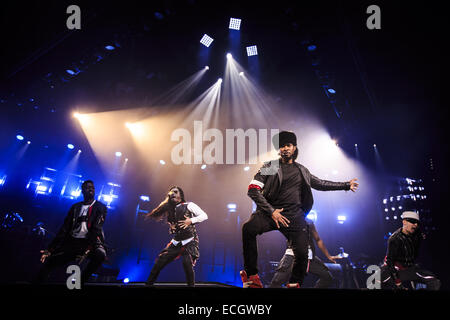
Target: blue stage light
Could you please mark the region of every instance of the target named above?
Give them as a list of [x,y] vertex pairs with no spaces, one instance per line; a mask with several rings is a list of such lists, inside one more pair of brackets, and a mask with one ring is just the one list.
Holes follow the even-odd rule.
[[70,149],[74,149],[74,145],[72,144],[67,144],[67,148]]
[[72,69],[67,69],[66,72],[71,75],[75,75],[76,74],[75,71],[71,70]]
[[21,141],[25,139],[24,138],[22,135],[17,135],[16,138]]
[[5,184],[7,175],[2,175],[4,176],[0,176],[0,186],[3,186]]
[[308,219],[313,221],[314,222],[318,221],[317,220],[317,212],[315,210],[311,210],[306,217]]
[[148,202],[149,200],[150,202],[150,197],[146,195],[141,195],[140,198],[140,200]]
[[123,283],[129,283],[129,278],[124,278],[123,281]]
[[238,30],[240,30],[241,19],[234,18],[230,18],[229,29]]
[[335,94],[336,92],[334,89],[330,88],[328,90],[329,93]]
[[310,45],[307,47],[308,51],[314,51],[316,48],[316,46],[314,45]]
[[214,40],[214,39],[209,36],[206,34],[204,34],[200,41],[200,43],[207,47],[209,47]]
[[105,49],[110,51],[115,49],[115,47],[111,45],[107,45],[106,47],[105,45]]
[[255,45],[247,47],[246,48],[248,57],[249,56],[253,56],[258,55],[257,46]]

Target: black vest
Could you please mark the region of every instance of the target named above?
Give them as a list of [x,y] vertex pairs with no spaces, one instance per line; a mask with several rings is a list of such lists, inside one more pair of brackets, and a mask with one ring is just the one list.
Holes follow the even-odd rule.
[[186,228],[184,229],[178,226],[178,222],[186,219],[185,216],[190,218],[194,217],[193,213],[187,209],[188,203],[182,203],[177,205],[174,213],[168,215],[168,222],[176,225],[174,240],[179,241],[188,239],[192,237],[197,238],[197,234],[195,226],[191,224]]

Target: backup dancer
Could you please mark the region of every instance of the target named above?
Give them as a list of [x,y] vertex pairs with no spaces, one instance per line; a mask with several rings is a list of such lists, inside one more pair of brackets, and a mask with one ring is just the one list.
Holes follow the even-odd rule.
[[207,215],[199,206],[192,202],[186,202],[183,190],[178,185],[170,188],[165,200],[156,208],[145,217],[157,220],[166,219],[169,225],[169,232],[175,236],[164,249],[159,254],[147,280],[146,284],[151,287],[155,282],[161,270],[168,264],[181,256],[183,268],[186,276],[187,285],[191,287],[195,286],[195,278],[194,267],[196,262],[199,257],[199,241],[195,225],[208,219]]

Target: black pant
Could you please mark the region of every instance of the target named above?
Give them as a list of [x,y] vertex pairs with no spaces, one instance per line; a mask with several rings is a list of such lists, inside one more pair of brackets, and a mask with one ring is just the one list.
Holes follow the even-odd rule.
[[[329,288],[332,283],[333,278],[329,270],[319,257],[315,257],[311,260],[309,260],[308,274],[312,274],[319,277],[314,287],[317,288]],[[270,288],[280,288],[284,283],[288,282],[291,275],[294,260],[294,256],[285,254],[281,260],[274,276],[270,284]]]
[[258,274],[257,262],[258,256],[256,236],[274,230],[279,230],[291,243],[294,254],[294,262],[289,283],[297,283],[301,284],[305,276],[308,262],[308,235],[305,218],[301,210],[294,216],[286,215],[291,222],[287,228],[280,225],[280,229],[277,229],[276,225],[272,218],[260,212],[253,213],[248,221],[243,224],[242,231],[243,250],[244,260],[244,267],[248,276]]
[[[425,284],[427,290],[439,290],[441,285],[440,281],[432,272],[422,269],[417,265],[401,270],[398,270],[398,278],[402,283],[412,281]],[[393,279],[387,266],[385,265],[381,267],[381,284],[383,289],[395,288],[395,283]]]
[[[87,239],[79,239],[73,238],[66,241],[58,250],[53,253],[46,259],[35,280],[35,283],[42,283],[46,281],[51,272],[54,268],[63,266],[68,263],[77,259],[77,257],[83,255],[87,248]],[[103,247],[97,247],[88,254],[89,263],[82,272],[81,277],[81,284],[85,283],[89,278],[101,265],[106,258],[106,253]]]
[[186,276],[186,281],[189,286],[195,286],[195,277],[194,268],[196,257],[191,254],[193,252],[198,252],[198,243],[196,240],[192,240],[184,246],[183,246],[181,242],[176,246],[171,243],[160,253],[153,267],[147,280],[147,285],[153,285],[162,269],[171,262],[175,260],[181,256],[183,268]]

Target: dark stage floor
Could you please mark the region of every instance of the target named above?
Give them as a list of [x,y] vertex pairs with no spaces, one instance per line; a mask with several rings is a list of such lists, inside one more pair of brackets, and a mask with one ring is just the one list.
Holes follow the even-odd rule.
[[[70,290],[63,284],[51,284],[36,286],[24,283],[12,284],[4,284],[0,286],[2,293],[7,293],[5,302],[19,302],[25,307],[38,308],[50,304],[76,310],[76,306],[83,305],[88,309],[101,312],[105,311],[112,312],[117,309],[135,311],[144,309],[154,311],[163,309],[167,319],[207,319],[248,318],[254,316],[260,319],[275,319],[300,313],[337,315],[335,313],[352,315],[374,313],[381,315],[386,311],[399,315],[417,310],[444,307],[449,300],[449,291],[432,292],[422,290],[410,291],[360,290],[334,289],[323,290],[317,289],[245,289],[215,282],[197,283],[195,288],[188,288],[182,283],[159,283],[150,288],[140,283],[95,283],[87,284],[80,290]],[[209,314],[201,314],[209,310]]]

